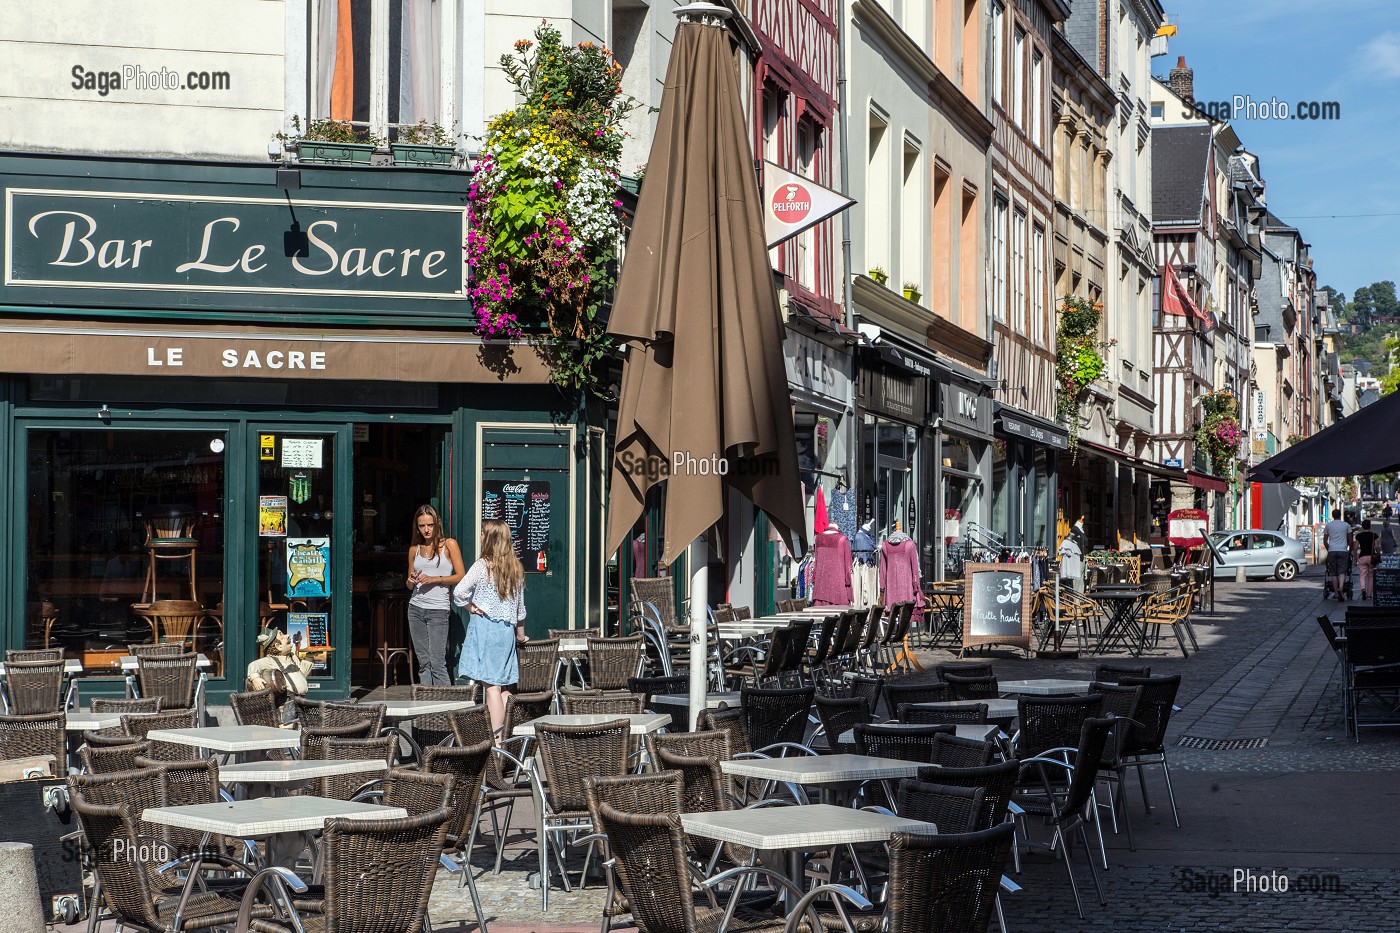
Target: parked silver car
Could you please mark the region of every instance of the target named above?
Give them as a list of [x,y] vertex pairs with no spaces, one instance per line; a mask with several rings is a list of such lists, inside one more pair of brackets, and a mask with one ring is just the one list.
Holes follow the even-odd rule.
[[1271,577],[1288,582],[1296,577],[1304,561],[1304,547],[1300,541],[1275,531],[1259,529],[1215,531],[1209,535],[1211,543],[1224,563],[1216,562],[1216,575],[1228,577],[1235,568],[1243,566],[1248,577]]

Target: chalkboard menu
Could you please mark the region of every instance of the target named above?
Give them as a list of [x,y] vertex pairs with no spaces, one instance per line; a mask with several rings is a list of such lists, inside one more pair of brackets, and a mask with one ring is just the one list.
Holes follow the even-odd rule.
[[963,636],[962,649],[983,644],[1005,644],[1029,650],[1032,634],[1030,564],[999,564],[967,563],[965,567]]
[[[329,614],[322,612],[288,612],[287,633],[300,650],[329,646]],[[317,657],[312,670],[325,670],[327,665],[321,657]]]
[[510,529],[517,557],[521,560],[526,572],[547,572],[551,525],[551,492],[549,482],[525,481],[516,482],[483,480],[480,510],[481,520],[498,519],[504,521]]
[[1373,606],[1383,608],[1400,608],[1400,554],[1382,555],[1374,572]]

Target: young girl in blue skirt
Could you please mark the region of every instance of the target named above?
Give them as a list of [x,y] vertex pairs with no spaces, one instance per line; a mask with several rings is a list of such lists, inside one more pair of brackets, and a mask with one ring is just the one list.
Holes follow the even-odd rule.
[[498,738],[505,719],[506,688],[518,681],[517,644],[527,641],[524,628],[526,613],[523,597],[524,569],[515,552],[509,527],[501,520],[486,520],[482,525],[478,560],[470,567],[453,591],[454,604],[467,608],[469,616],[465,641],[460,658],[458,675],[483,684],[491,728]]

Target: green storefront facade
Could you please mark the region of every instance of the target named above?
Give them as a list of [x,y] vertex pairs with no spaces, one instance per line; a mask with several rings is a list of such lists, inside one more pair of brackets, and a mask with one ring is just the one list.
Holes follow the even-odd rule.
[[210,694],[239,690],[261,626],[274,623],[332,651],[314,681],[321,696],[381,683],[387,653],[393,679],[411,678],[395,649],[410,644],[402,625],[408,540],[416,507],[431,502],[471,562],[482,516],[501,516],[515,527],[527,568],[528,631],[598,626],[605,597],[602,534],[604,424],[554,387],[542,358],[530,347],[476,339],[462,261],[466,173],[382,167],[300,167],[292,177],[266,165],[2,154],[4,283],[0,293],[0,574],[0,640],[6,648],[58,646],[85,664],[84,694],[121,691],[116,660],[132,642],[180,641],[211,658]]

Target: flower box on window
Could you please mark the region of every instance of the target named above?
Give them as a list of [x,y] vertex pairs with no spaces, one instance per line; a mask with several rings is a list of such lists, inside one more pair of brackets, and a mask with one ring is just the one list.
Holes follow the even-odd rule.
[[298,161],[309,163],[342,163],[369,164],[376,147],[371,143],[332,142],[308,140],[304,139],[297,143]]
[[430,145],[409,143],[392,143],[391,147],[396,165],[407,165],[448,167],[452,164],[455,153],[455,146]]

